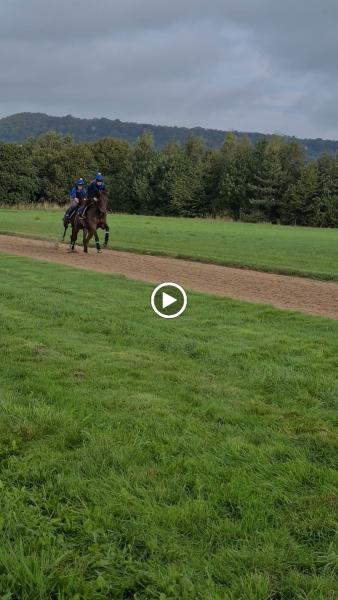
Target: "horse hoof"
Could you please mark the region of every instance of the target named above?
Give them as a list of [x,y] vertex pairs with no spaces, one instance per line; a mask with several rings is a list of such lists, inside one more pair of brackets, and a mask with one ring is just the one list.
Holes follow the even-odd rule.
[[97,253],[102,253],[102,252],[101,248],[100,250],[97,250]]

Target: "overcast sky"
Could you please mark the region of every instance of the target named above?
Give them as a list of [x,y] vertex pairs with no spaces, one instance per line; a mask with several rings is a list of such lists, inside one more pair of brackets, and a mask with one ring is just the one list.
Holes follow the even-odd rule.
[[57,115],[71,114],[75,116],[119,118],[123,120],[160,124],[210,127],[219,129],[286,133],[304,137],[338,138],[338,0],[53,0],[0,0],[0,117],[27,110]]

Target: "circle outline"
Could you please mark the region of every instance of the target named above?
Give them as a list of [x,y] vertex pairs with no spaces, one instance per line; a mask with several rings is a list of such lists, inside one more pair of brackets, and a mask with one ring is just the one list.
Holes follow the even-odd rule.
[[[151,306],[153,310],[156,314],[162,318],[167,319],[171,319],[179,317],[186,309],[188,302],[187,295],[183,287],[173,282],[164,282],[156,287],[153,291],[151,295]],[[183,297],[183,305],[178,312],[171,315],[166,315],[160,312],[157,308],[155,304],[155,297],[158,291],[167,286],[173,287],[179,290]]]

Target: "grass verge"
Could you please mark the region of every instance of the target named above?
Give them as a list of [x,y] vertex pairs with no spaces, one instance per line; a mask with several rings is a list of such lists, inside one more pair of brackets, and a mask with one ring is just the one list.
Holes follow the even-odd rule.
[[[111,229],[111,247],[120,250],[190,259],[202,262],[315,278],[326,280],[338,280],[338,231],[334,229],[322,229],[278,226],[255,224],[235,223],[218,220],[163,218],[123,215],[110,215],[109,222]],[[0,213],[0,233],[56,240],[61,238],[62,230],[61,221],[62,211],[25,210],[21,211],[2,209]]]
[[337,360],[338,346],[336,322],[192,293],[187,311],[180,319],[168,322],[155,316],[149,307],[150,285],[0,254],[0,329],[2,345],[0,364],[0,445],[1,465],[0,596],[4,599],[123,599],[330,600],[336,599],[336,515],[337,497],[335,411],[338,388]]

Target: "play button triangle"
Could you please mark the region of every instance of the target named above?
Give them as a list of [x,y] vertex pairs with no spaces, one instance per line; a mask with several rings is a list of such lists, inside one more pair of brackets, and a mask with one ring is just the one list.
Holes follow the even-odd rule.
[[164,309],[176,302],[178,300],[165,292],[163,292],[162,295],[162,308]]
[[[162,318],[167,319],[174,319],[180,316],[186,310],[188,301],[186,292],[181,286],[174,282],[165,282],[158,285],[153,291],[151,295],[151,306],[155,313]],[[175,309],[168,310],[166,309],[175,303]],[[167,292],[171,292],[176,295],[174,296]]]

